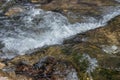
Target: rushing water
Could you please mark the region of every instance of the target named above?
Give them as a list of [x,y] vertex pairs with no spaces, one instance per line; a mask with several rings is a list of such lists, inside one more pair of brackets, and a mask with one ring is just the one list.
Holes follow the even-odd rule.
[[0,58],[12,58],[18,55],[23,55],[27,53],[28,53],[29,50],[33,50],[47,45],[62,44],[63,40],[69,37],[77,34],[80,33],[106,25],[108,21],[115,17],[116,16],[120,15],[120,7],[111,7],[110,10],[102,14],[100,19],[91,18],[87,18],[91,20],[89,21],[81,23],[75,22],[77,23],[72,24],[68,21],[66,17],[59,13],[49,11],[45,11],[41,9],[35,9],[34,7],[30,7],[32,8],[26,10],[26,11],[11,19],[5,18],[7,17],[0,16],[0,50],[1,50],[0,54]]
[[116,0],[114,1],[120,2],[120,0]]

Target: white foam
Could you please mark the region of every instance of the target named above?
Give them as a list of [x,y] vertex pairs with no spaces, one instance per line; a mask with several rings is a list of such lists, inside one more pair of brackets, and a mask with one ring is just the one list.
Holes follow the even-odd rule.
[[[49,11],[44,11],[40,9],[35,9],[33,8],[28,11],[24,12],[25,16],[21,17],[20,20],[21,24],[19,26],[15,26],[13,25],[14,30],[10,30],[6,32],[2,33],[5,36],[0,38],[0,39],[5,45],[5,47],[1,49],[6,55],[1,56],[1,58],[12,58],[8,56],[5,56],[9,54],[13,57],[17,55],[23,55],[28,51],[33,49],[42,47],[46,45],[62,44],[63,40],[69,37],[78,34],[76,33],[80,33],[93,29],[103,26],[110,20],[116,16],[120,14],[120,10],[118,6],[117,8],[110,8],[112,9],[111,11],[113,12],[107,12],[107,13],[103,15],[102,14],[103,18],[99,20],[92,19],[95,20],[92,22],[91,20],[90,22],[78,23],[73,24],[69,23],[66,17],[58,13],[53,12]],[[20,22],[16,23],[17,24]]]
[[97,62],[96,58],[92,58],[87,54],[83,54],[83,60],[86,60],[84,59],[88,60],[89,64],[88,62],[88,67],[86,71],[87,72],[90,79],[90,80],[94,80],[93,79],[91,75],[91,71],[92,73],[98,66],[98,60]]
[[120,2],[120,0],[116,0],[114,1]]
[[119,47],[115,45],[107,46],[109,45],[102,45],[102,50],[106,53],[111,54],[115,54],[120,52],[120,47]]
[[69,72],[66,79],[63,80],[79,80],[78,75],[77,77],[77,73],[75,69],[71,69],[71,72]]

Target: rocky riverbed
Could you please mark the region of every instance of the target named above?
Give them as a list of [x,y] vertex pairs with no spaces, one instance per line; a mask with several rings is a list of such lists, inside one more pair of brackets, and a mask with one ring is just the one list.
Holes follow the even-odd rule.
[[[26,42],[20,42],[23,38],[16,42],[15,41],[17,40],[8,39],[4,40],[10,44],[10,49],[5,54],[4,50],[9,49],[9,44],[6,49],[2,43],[1,41],[0,44],[0,57],[0,71],[0,80],[119,80],[120,78],[120,37],[120,9],[120,5],[119,0],[63,0],[5,0],[7,1],[2,0],[0,3],[1,8],[0,17],[0,29],[6,30],[1,27],[2,26],[3,26],[11,31],[11,29],[14,29],[18,27],[21,29],[20,30],[25,32],[26,30],[29,34],[23,33],[25,34],[18,34],[13,31],[14,35],[12,34],[3,36],[2,37],[0,33],[0,40],[2,41],[1,37],[2,38],[7,37],[13,38],[19,35],[19,37],[24,36],[28,38]],[[42,39],[35,38],[39,35],[39,28],[33,28],[33,26],[36,27],[39,23],[37,22],[42,21],[40,26],[41,25],[47,20],[51,20],[51,19],[58,24],[65,22],[66,25],[66,18],[67,18],[67,25],[70,24],[74,24],[78,23],[86,24],[83,22],[90,23],[95,23],[97,19],[98,21],[105,22],[101,27],[90,29],[80,32],[79,31],[73,35],[67,37],[62,37],[62,35],[66,32],[61,33],[61,35],[59,39],[58,37],[60,34],[54,39],[55,36],[52,36],[53,40],[64,40],[59,44],[55,44],[39,47],[32,49],[35,45],[28,39],[34,38],[38,40],[36,45],[41,43],[43,42],[38,42]],[[29,9],[28,8],[32,6],[36,9],[32,12],[41,9],[39,10],[44,13],[41,15],[37,13],[34,14],[30,13]],[[17,50],[19,51],[28,49],[28,47],[30,47],[31,51],[30,49],[27,54],[23,53],[17,53],[12,50]],[[29,22],[24,26],[20,26],[19,25],[24,25],[24,23],[22,23],[28,19],[30,15],[32,20],[31,23]],[[79,28],[76,28],[75,32],[78,29],[83,30],[84,28],[88,28],[87,26],[83,25]],[[37,14],[39,16],[45,16],[46,20],[40,20],[44,18],[38,18],[37,16],[33,16]],[[43,29],[41,33],[49,30],[50,29],[46,27],[44,27],[48,29],[41,28]],[[5,26],[5,22],[9,22],[11,26]],[[60,18],[55,19],[56,20],[53,19],[54,15],[56,15]],[[61,25],[56,25],[59,27],[63,26],[62,31],[64,27],[68,28],[68,27]],[[28,37],[28,35],[31,33],[38,32],[34,34],[36,35],[32,34]],[[28,42],[27,47],[22,45]],[[8,57],[12,55],[12,57],[14,53],[15,57],[9,58]],[[47,14],[53,16],[51,17],[46,17]],[[105,14],[113,14],[116,16],[107,15]],[[19,23],[19,20],[24,20],[23,22]],[[42,41],[47,40],[42,37],[39,37],[43,39]],[[77,26],[73,26],[73,31],[75,28]],[[55,23],[54,23],[51,22],[53,27]],[[17,27],[12,28],[10,27],[16,26],[17,24]],[[20,43],[22,47],[20,47],[18,43]],[[52,11],[51,14],[49,14],[49,11]],[[45,26],[52,25],[50,24],[46,25],[43,26]],[[63,21],[59,21],[62,18]],[[55,29],[56,30],[61,29],[59,28]],[[16,48],[12,46],[17,46]],[[42,8],[44,11],[41,10]],[[18,23],[17,22],[13,21],[18,21]],[[45,35],[48,37],[50,36]],[[54,43],[55,41],[51,42]],[[102,16],[105,15],[105,17]],[[63,16],[67,17],[65,18]],[[7,21],[10,20],[10,22]],[[98,26],[98,24],[95,25]],[[28,27],[26,27],[27,24]],[[32,18],[35,17],[34,19]]]

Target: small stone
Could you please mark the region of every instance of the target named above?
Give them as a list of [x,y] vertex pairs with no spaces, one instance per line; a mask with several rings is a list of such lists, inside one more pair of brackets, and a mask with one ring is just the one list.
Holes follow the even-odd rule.
[[31,0],[32,3],[36,3],[45,4],[49,3],[53,0]]
[[0,69],[1,69],[6,66],[5,65],[4,63],[0,63]]
[[11,16],[15,15],[24,11],[24,9],[20,7],[12,7],[14,8],[10,8],[5,14],[5,15],[10,17]]
[[38,0],[31,0],[32,3],[36,3],[40,1]]
[[10,80],[6,77],[0,77],[0,80]]

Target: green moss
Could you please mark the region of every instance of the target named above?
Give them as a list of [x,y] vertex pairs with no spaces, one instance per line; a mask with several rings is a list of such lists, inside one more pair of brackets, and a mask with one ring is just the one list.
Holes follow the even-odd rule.
[[88,61],[87,59],[83,59],[83,56],[81,54],[77,53],[77,55],[76,53],[72,54],[73,60],[73,61],[75,64],[75,66],[76,64],[80,72],[86,72],[86,71],[88,67],[89,62]]
[[120,72],[115,70],[108,69],[102,68],[99,69],[92,74],[94,80],[100,80],[98,79],[105,80],[119,80],[120,78]]

